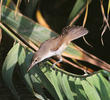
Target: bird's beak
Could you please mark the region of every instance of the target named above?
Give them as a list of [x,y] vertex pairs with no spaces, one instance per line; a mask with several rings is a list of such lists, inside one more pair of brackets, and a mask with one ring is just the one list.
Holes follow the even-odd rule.
[[37,63],[33,62],[32,62],[27,71],[28,73],[32,67],[35,67],[33,66]]

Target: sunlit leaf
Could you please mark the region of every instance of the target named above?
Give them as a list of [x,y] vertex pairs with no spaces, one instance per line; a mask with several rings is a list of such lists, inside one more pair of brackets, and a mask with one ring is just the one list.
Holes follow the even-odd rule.
[[[100,74],[96,74],[98,75],[94,75],[92,76],[87,78],[87,79],[89,82],[89,83],[93,84],[95,88],[96,88],[100,95],[101,99],[102,100],[108,100],[110,97],[110,93],[109,95],[110,89],[110,83]],[[107,87],[106,88],[106,86],[107,86]]]
[[69,77],[67,75],[60,73],[59,77],[58,75],[58,80],[59,80],[62,88],[67,99],[68,100],[75,100],[74,97],[73,92],[72,94],[71,87],[69,85]]
[[[87,100],[87,95],[86,95],[81,83],[81,79],[80,78],[76,78],[74,79],[75,85],[74,83],[75,87],[74,85],[75,91],[76,92],[78,96],[76,96],[76,99],[79,100],[79,99],[83,100]],[[71,87],[72,87],[72,86],[71,85]]]
[[[52,37],[58,36],[56,33],[51,31],[46,28],[43,27],[36,23],[24,16],[19,13],[18,14],[17,18],[15,18],[14,13],[14,11],[7,8],[3,7],[2,20],[2,22],[9,26],[12,30],[24,37],[27,41],[31,40],[33,42],[37,45],[39,45],[39,43],[41,43],[48,39]],[[81,57],[81,53],[76,49],[69,47],[69,48],[65,50],[65,52],[70,53],[72,56],[80,58]],[[78,54],[80,55],[77,55]]]
[[84,80],[82,80],[81,83],[87,96],[89,100],[101,100],[100,96],[99,96],[98,92],[94,86],[94,85],[89,83],[88,81]]
[[[55,70],[51,69],[50,63],[45,61],[40,63],[40,64],[35,65],[28,73],[27,70],[28,68],[31,63],[31,61],[33,54],[22,47],[19,47],[19,44],[16,44],[11,50],[8,55],[4,63],[3,68],[3,77],[5,81],[14,94],[17,95],[16,91],[14,88],[12,81],[12,77],[13,71],[17,62],[19,62],[18,63],[20,67],[19,68],[26,83],[26,85],[30,91],[31,92],[38,98],[41,99],[48,99],[42,89],[46,89],[55,100],[81,100],[100,100],[104,99],[105,94],[107,94],[106,100],[110,98],[109,94],[110,90],[110,86],[108,81],[102,76],[97,73],[92,75],[84,76],[75,75],[71,73],[64,71],[61,69]],[[17,16],[16,18],[14,15],[14,11],[8,8],[3,6],[2,17],[2,22],[6,25],[16,33],[27,41],[31,41],[38,45],[45,41],[46,40],[54,36],[58,36],[56,33],[41,26],[28,18],[24,16],[20,13],[18,11]],[[88,61],[92,59],[92,64],[96,64],[107,65],[109,69],[109,65],[106,64],[92,55],[83,51],[83,50],[78,49],[75,45],[73,46],[69,45],[69,47],[64,51],[68,54],[74,56],[78,59]],[[83,7],[85,3],[86,2],[82,3],[84,1],[77,1],[77,6],[78,6],[80,2],[81,4]],[[10,80],[6,80],[8,76]],[[76,11],[77,14],[79,8]],[[12,54],[12,57],[8,56]],[[104,91],[101,89],[104,88]],[[36,90],[37,92],[33,91]],[[95,81],[95,82],[92,81],[96,80]],[[99,83],[100,80],[100,85]]]
[[[54,32],[53,31],[46,29],[48,28],[45,28],[37,23],[36,23],[28,18],[24,16],[19,13],[18,12],[17,18],[15,18],[14,13],[14,11],[3,6],[2,17],[2,22],[6,24],[9,27],[15,32],[20,35],[20,36],[24,38],[24,40],[28,41],[32,41],[33,42],[37,45],[41,44],[43,42],[48,39],[52,37],[59,36]],[[66,49],[62,55],[75,59],[82,60],[86,61],[97,66],[99,66],[99,63],[98,65],[97,61],[100,62],[100,68],[102,68],[109,71],[110,70],[109,67],[110,65],[108,64],[96,57],[91,54],[88,53],[74,45],[72,47],[71,43]]]

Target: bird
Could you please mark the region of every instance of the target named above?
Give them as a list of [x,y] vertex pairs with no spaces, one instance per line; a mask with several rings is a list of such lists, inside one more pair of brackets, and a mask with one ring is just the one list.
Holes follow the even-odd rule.
[[39,63],[45,59],[49,58],[53,56],[57,56],[59,57],[59,61],[55,62],[52,66],[52,68],[58,63],[62,62],[62,53],[71,41],[75,40],[87,34],[88,32],[88,30],[82,26],[78,26],[72,25],[74,26],[66,26],[64,29],[63,27],[62,34],[59,35],[59,36],[51,38],[43,42],[40,46],[39,50],[36,52],[34,54],[32,58],[32,62],[29,67],[28,70],[28,71],[35,65]]

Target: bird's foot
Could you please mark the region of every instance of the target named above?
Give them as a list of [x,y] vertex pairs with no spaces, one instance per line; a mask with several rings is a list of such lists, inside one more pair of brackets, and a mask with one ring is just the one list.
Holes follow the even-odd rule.
[[85,70],[84,69],[84,74],[85,76],[88,75],[87,71]]
[[60,54],[58,57],[60,58],[59,61],[55,62],[52,66],[52,69],[56,70],[55,66],[57,66],[55,65],[61,62],[62,62],[62,58]]
[[55,63],[54,63],[51,68],[54,70],[56,70],[55,65],[57,64]]

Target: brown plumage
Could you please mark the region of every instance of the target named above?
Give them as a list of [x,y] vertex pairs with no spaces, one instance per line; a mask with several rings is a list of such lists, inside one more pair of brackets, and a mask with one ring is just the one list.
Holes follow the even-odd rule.
[[[68,45],[72,40],[75,40],[87,34],[88,32],[89,31],[85,28],[81,26],[67,26],[67,27],[63,29],[62,34],[57,37],[55,37],[45,41],[46,42],[42,43],[39,49],[34,55],[32,61],[32,63],[29,68],[28,71],[36,64],[42,61],[47,58],[57,55],[61,57],[61,54]],[[63,61],[61,60],[61,58],[59,62]]]

